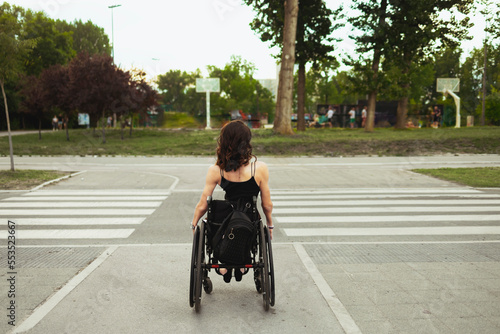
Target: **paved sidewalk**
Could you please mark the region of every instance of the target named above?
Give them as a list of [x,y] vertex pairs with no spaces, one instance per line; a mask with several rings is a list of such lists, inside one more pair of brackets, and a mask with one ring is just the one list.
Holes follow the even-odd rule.
[[262,297],[255,289],[251,273],[243,277],[241,282],[224,283],[221,277],[211,273],[214,289],[211,295],[202,294],[202,309],[198,314],[188,305],[189,277],[189,261],[191,254],[191,245],[173,245],[112,246],[103,253],[110,254],[102,264],[71,290],[61,289],[54,297],[62,300],[52,308],[40,310],[16,329],[20,332],[27,330],[31,333],[121,333],[193,333],[197,332],[212,333],[295,333],[299,332],[318,333],[343,333],[341,326],[331,312],[311,278],[304,274],[302,264],[290,245],[275,245],[275,255],[279,260],[276,272],[277,304],[267,312],[263,310]]
[[305,245],[306,249],[325,279],[352,317],[362,334],[399,333],[488,333],[494,334],[500,332],[500,243],[443,243],[336,244]]

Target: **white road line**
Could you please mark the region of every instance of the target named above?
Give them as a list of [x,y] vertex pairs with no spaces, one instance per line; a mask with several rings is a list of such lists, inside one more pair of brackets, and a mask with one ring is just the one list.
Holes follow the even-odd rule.
[[0,217],[6,217],[11,218],[27,216],[76,216],[80,215],[87,216],[127,216],[131,215],[146,216],[150,215],[156,210],[152,209],[130,209],[126,208],[114,209],[96,209],[88,208],[86,209],[38,209],[22,210],[18,209],[14,210],[0,210]]
[[319,271],[314,263],[307,253],[303,245],[294,243],[294,247],[305,268],[306,268],[313,279],[320,292],[339,322],[341,326],[347,334],[361,334],[361,331],[345,307],[341,302]]
[[437,199],[419,200],[405,200],[393,199],[391,200],[345,200],[331,201],[327,200],[315,201],[273,201],[273,207],[289,207],[324,206],[354,206],[387,205],[441,205],[496,205],[500,207],[500,200],[484,199],[443,199],[435,200]]
[[64,286],[47,300],[38,306],[28,318],[18,325],[15,328],[12,333],[21,333],[30,330],[36,325],[60,302],[75,288],[82,282],[97,268],[119,247],[117,246],[111,246],[81,272],[74,277]]
[[416,215],[394,216],[301,216],[278,216],[274,217],[278,223],[304,224],[307,223],[366,223],[400,222],[404,223],[409,222],[450,222],[473,221],[478,222],[495,221],[500,223],[500,215],[482,215],[473,214],[469,215]]
[[283,229],[287,236],[294,237],[319,236],[382,236],[423,235],[471,235],[500,234],[500,226],[442,226],[440,227],[415,227],[381,228],[291,228],[293,229],[287,228]]
[[1,201],[14,201],[18,202],[39,201],[97,201],[95,200],[104,201],[162,201],[166,200],[169,196],[21,196],[19,197],[13,197],[4,199]]
[[440,198],[444,196],[448,197],[465,198],[500,198],[500,195],[496,194],[450,194],[396,194],[370,194],[348,195],[276,195],[275,196],[273,192],[272,197],[272,201],[287,200],[323,200],[346,199],[372,199],[401,198],[423,198],[421,197],[430,198]]
[[164,190],[149,189],[147,190],[122,189],[106,190],[96,190],[84,189],[82,190],[39,190],[35,192],[26,193],[25,196],[63,196],[67,195],[72,196],[88,196],[86,195],[95,196],[139,196],[143,195],[158,196],[167,196],[169,195],[168,191]]
[[312,214],[310,215],[319,214],[329,214],[352,213],[397,213],[404,212],[410,214],[426,212],[456,212],[454,213],[463,212],[467,212],[471,213],[478,212],[500,212],[500,206],[472,206],[442,207],[438,206],[434,207],[426,206],[417,207],[408,206],[406,207],[331,207],[323,208],[325,207],[317,208],[279,208],[273,209],[273,215],[290,214]]
[[[83,229],[51,230],[24,230],[20,229],[16,231],[16,240],[37,239],[105,239],[128,238],[136,229]],[[8,234],[5,230],[0,232],[0,239],[6,239]]]
[[134,201],[130,202],[123,201],[117,202],[97,201],[99,202],[0,202],[0,208],[71,208],[116,208],[120,207],[129,208],[155,208],[160,206],[163,203],[159,201],[145,202],[138,202]]
[[99,218],[81,218],[68,217],[64,218],[19,218],[13,219],[18,227],[23,226],[40,226],[55,225],[59,226],[70,225],[138,225],[145,221],[146,217],[127,218],[121,217]]
[[272,190],[272,195],[305,195],[312,194],[316,195],[321,194],[325,195],[332,194],[451,194],[463,194],[482,193],[481,191],[470,188],[417,188],[413,189],[409,188],[402,189],[398,188],[344,188],[340,189],[316,190]]

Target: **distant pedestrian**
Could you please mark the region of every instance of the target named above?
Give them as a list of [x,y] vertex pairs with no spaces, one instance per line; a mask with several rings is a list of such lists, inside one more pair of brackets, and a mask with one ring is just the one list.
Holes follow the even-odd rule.
[[330,129],[333,125],[333,117],[335,113],[335,111],[332,105],[330,105],[326,115],[327,119],[327,124],[328,122]]
[[440,109],[436,106],[434,107],[433,118],[433,123],[432,127],[437,128],[439,128],[441,121],[442,114]]
[[107,119],[107,127],[110,128],[112,127],[112,123],[113,119],[110,115]]
[[364,107],[361,113],[362,123],[362,128],[364,128],[366,124],[367,112],[367,106],[364,106]]
[[350,111],[348,113],[350,117],[350,128],[352,129],[354,128],[355,118],[355,107],[352,107]]
[[54,131],[58,130],[58,119],[56,115],[55,114],[52,120],[52,124],[53,130]]

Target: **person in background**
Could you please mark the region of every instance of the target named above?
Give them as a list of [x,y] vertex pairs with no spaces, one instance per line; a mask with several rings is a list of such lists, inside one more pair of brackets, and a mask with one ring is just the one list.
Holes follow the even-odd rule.
[[56,115],[55,114],[52,120],[52,124],[53,130],[54,131],[58,130],[58,119]]
[[352,129],[354,128],[355,118],[355,107],[352,107],[350,111],[349,110],[348,114],[350,117],[350,128]]
[[328,123],[330,128],[334,127],[333,126],[333,117],[335,113],[335,111],[332,105],[330,105],[328,110],[326,114],[327,119],[327,123]]
[[367,112],[367,106],[364,106],[364,107],[361,113],[362,123],[362,128],[364,128],[366,124]]

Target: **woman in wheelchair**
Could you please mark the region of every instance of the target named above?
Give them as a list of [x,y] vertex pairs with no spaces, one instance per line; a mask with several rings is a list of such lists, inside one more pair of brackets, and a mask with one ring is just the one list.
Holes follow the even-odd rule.
[[[207,172],[205,185],[200,200],[196,206],[192,223],[193,232],[199,221],[208,210],[207,198],[212,195],[215,188],[218,184],[225,192],[225,199],[232,203],[237,203],[241,201],[248,203],[253,203],[252,197],[257,197],[260,191],[261,197],[261,203],[264,214],[271,239],[273,230],[272,215],[273,204],[272,204],[269,186],[269,172],[266,164],[257,160],[257,158],[252,154],[251,135],[250,129],[242,121],[236,120],[225,125],[221,130],[218,140],[218,144],[216,152],[217,157],[216,164],[210,167]],[[232,276],[231,269],[220,268],[219,272],[224,276],[224,282],[229,282]],[[235,270],[234,276],[237,281],[241,280],[243,269],[241,271]],[[248,210],[249,215],[252,210]]]

